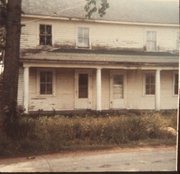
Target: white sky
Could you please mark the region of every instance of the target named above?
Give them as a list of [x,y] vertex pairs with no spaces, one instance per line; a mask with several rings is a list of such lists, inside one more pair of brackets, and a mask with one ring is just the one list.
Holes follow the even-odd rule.
[[178,2],[180,0],[149,0],[152,1],[168,1],[170,2],[175,1],[173,2]]

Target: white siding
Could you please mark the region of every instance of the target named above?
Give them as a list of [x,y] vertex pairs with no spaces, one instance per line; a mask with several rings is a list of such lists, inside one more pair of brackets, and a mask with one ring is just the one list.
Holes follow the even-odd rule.
[[86,23],[80,22],[63,21],[53,20],[45,20],[27,19],[23,19],[21,22],[27,26],[23,27],[22,26],[21,43],[21,48],[39,48],[39,24],[52,24],[52,41],[53,45],[57,47],[64,46],[76,47],[78,30],[78,27],[85,27],[89,28],[90,34],[90,44],[91,48],[104,48],[111,49],[109,48],[118,49],[137,49],[141,50],[145,49],[146,45],[146,31],[155,31],[157,34],[157,51],[171,51],[177,49],[177,36],[178,28],[174,27],[163,27],[139,26],[131,25],[109,24]]
[[[75,102],[75,71],[74,69],[56,69],[56,77],[55,96],[39,96],[37,89],[38,82],[37,81],[37,70],[34,68],[30,70],[30,111],[36,111],[40,109],[49,111],[56,110],[73,110]],[[127,82],[124,90],[125,92],[125,101],[124,101],[126,109],[155,109],[155,95],[150,96],[144,95],[144,84],[143,80],[145,71],[137,70],[127,70],[123,72],[127,78]],[[161,109],[177,109],[177,96],[173,95],[173,77],[174,71],[161,71]],[[110,70],[102,70],[102,109],[105,110],[110,109]],[[93,100],[92,101],[92,109],[96,109],[96,87],[95,70],[93,70],[93,75],[92,96]]]

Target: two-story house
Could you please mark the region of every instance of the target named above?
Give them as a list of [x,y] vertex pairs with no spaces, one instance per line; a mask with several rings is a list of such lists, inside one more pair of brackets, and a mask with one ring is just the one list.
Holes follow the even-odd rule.
[[110,7],[102,18],[95,14],[90,19],[86,19],[84,10],[85,0],[22,0],[22,8],[23,12],[22,17],[21,49],[18,97],[18,104],[24,106],[26,113],[41,110],[47,111],[84,110],[88,109],[100,111],[114,109],[162,110],[169,109],[176,109],[178,96],[178,51],[179,47],[178,0],[130,0],[109,0]]

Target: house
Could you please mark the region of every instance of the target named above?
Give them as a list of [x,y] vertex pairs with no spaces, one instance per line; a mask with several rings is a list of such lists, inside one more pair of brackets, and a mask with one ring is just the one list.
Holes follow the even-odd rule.
[[173,109],[177,109],[178,91],[178,53],[179,47],[178,0],[133,0],[129,1],[123,0],[109,0],[110,8],[106,10],[106,15],[101,18],[97,14],[93,14],[92,19],[86,19],[84,10],[85,0],[55,0],[51,1],[45,0],[22,0],[22,8],[23,12],[22,17],[21,48],[21,54],[20,59],[21,65],[19,74],[18,105],[24,106],[26,113],[35,112],[39,110],[48,111],[86,110],[87,109],[100,111],[114,109],[160,110]]

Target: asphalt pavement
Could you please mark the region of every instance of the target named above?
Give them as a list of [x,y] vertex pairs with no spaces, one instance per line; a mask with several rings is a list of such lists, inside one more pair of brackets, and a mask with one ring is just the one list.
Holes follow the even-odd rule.
[[74,152],[53,154],[28,157],[16,158],[4,159],[0,159],[0,172],[92,172],[115,171],[176,171],[176,151],[175,147],[140,147],[138,148],[117,148],[108,150],[86,151],[78,151]]

